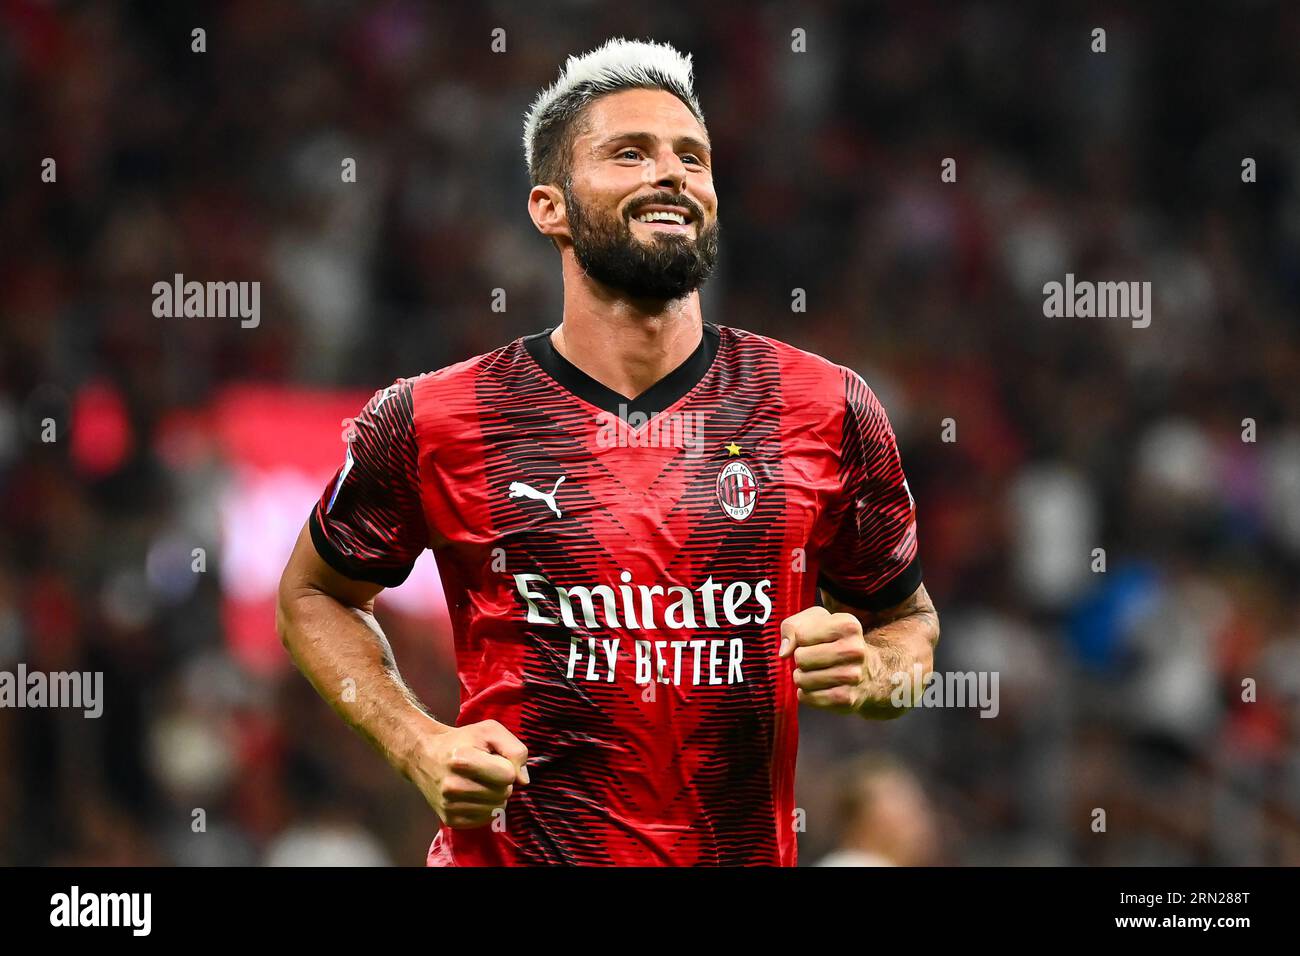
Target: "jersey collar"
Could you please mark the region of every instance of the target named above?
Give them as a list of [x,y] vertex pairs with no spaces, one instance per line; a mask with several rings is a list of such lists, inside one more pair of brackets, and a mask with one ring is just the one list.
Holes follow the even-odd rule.
[[704,321],[701,341],[687,359],[640,395],[632,400],[607,387],[584,372],[557,351],[551,340],[552,327],[522,339],[523,345],[544,371],[562,387],[583,400],[614,415],[639,412],[651,416],[672,406],[700,382],[710,370],[719,348],[720,335],[716,325]]

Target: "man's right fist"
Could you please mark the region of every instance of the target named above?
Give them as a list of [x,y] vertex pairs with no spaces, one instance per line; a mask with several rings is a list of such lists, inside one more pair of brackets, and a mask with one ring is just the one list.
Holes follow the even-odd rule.
[[456,830],[480,827],[490,822],[494,810],[504,806],[516,785],[527,785],[529,781],[526,765],[527,750],[524,744],[497,720],[488,720],[424,737],[413,756],[407,772],[444,824]]

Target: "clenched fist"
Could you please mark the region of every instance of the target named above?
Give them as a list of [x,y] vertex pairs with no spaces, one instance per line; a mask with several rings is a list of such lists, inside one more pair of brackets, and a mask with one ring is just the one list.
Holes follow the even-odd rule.
[[408,773],[442,821],[454,830],[482,827],[490,822],[494,811],[504,806],[516,785],[528,785],[529,779],[526,764],[527,750],[524,744],[497,720],[488,720],[430,735],[422,739],[408,767]]
[[894,707],[890,699],[894,684],[878,649],[866,641],[861,622],[850,613],[832,613],[823,607],[813,606],[783,620],[780,630],[782,641],[779,653],[780,658],[792,657],[795,665],[793,676],[799,702],[838,713],[858,713],[879,718],[900,717],[904,709]]

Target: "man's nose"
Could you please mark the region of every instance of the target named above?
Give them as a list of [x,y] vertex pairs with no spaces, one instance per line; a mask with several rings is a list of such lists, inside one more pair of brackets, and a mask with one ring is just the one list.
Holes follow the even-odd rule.
[[680,191],[686,180],[687,172],[685,166],[676,154],[670,152],[667,156],[656,161],[654,167],[654,181],[656,186],[670,188],[674,191]]

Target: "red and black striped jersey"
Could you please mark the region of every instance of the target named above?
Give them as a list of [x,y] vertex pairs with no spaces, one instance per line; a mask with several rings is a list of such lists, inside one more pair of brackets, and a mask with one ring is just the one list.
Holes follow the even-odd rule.
[[441,829],[429,850],[429,864],[794,865],[796,857],[794,789],[797,719],[791,660],[778,659],[781,620],[816,603],[818,585],[851,606],[877,610],[906,600],[921,582],[914,507],[887,414],[858,373],[770,338],[705,322],[700,345],[684,363],[636,400],[626,399],[589,377],[557,352],[547,330],[459,364],[394,383],[376,394],[355,420],[346,459],[310,517],[311,536],[322,558],[346,576],[390,586],[401,583],[424,548],[433,549],[449,603],[461,696],[458,725],[495,718],[528,746],[530,785],[516,788],[497,824],[473,830]]

